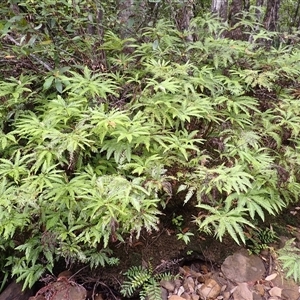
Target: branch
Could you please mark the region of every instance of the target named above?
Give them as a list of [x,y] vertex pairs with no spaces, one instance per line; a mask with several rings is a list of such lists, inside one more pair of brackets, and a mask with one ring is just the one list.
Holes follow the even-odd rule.
[[[44,66],[44,68],[48,70],[49,71],[53,71],[53,70],[50,65],[46,63],[40,59],[40,58],[33,54],[29,54],[29,56],[39,63]],[[16,45],[19,46],[20,46],[22,45],[11,36],[10,35],[6,35],[7,38]]]

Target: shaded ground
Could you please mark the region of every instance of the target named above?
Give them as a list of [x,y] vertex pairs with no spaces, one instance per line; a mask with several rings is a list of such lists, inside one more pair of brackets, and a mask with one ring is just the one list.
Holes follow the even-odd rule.
[[[193,223],[189,221],[183,221],[181,225],[181,229],[188,230],[194,233],[187,245],[182,241],[177,239],[176,235],[179,231],[179,227],[173,224],[172,220],[176,214],[170,214],[162,220],[159,231],[151,233],[143,232],[138,240],[134,239],[129,243],[128,239],[123,243],[117,243],[110,245],[114,252],[114,256],[120,258],[120,264],[116,266],[101,268],[92,271],[84,266],[74,266],[71,270],[75,274],[74,279],[78,284],[85,286],[87,293],[87,299],[123,299],[119,291],[124,278],[122,274],[128,270],[133,265],[152,269],[158,272],[169,271],[175,274],[179,273],[179,267],[185,265],[192,265],[201,261],[209,265],[211,269],[218,270],[226,258],[241,248],[230,238],[225,238],[221,243],[213,238],[197,232],[197,229]],[[262,225],[267,227],[271,225],[278,235],[283,235],[288,238],[295,237],[299,239],[300,235],[300,231],[298,227],[300,223],[300,212],[294,207],[287,209],[282,215],[275,217],[271,217]],[[64,263],[57,266],[55,275],[64,270]],[[192,213],[186,210],[185,213],[190,216]],[[44,285],[39,285],[35,288],[40,288]],[[101,298],[95,296],[101,294]]]

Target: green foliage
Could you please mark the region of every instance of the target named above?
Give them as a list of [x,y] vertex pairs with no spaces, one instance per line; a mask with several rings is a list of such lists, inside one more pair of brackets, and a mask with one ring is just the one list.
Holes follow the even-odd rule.
[[187,232],[189,231],[185,232],[181,232],[177,234],[178,241],[179,240],[185,241],[183,242],[186,244],[188,244],[190,241],[190,237],[195,235],[191,232]]
[[[129,38],[121,39],[122,25],[118,22],[113,1],[99,4],[86,0],[79,5],[79,1],[66,1],[58,5],[50,1],[24,1],[18,5],[12,1],[6,1],[8,5],[0,10],[3,19],[0,23],[0,28],[3,45],[0,51],[8,64],[0,78],[0,233],[7,256],[0,263],[21,280],[26,278],[25,285],[32,285],[44,270],[51,271],[56,262],[62,258],[69,264],[78,261],[95,267],[118,262],[109,248],[115,241],[124,242],[127,236],[140,236],[142,231],[160,230],[160,222],[170,201],[178,201],[177,205],[192,204],[195,223],[198,228],[220,239],[227,233],[238,243],[246,241],[244,227],[252,227],[257,218],[264,221],[267,214],[278,215],[285,206],[299,200],[300,133],[299,70],[300,47],[283,42],[277,47],[264,48],[263,40],[271,40],[277,34],[267,32],[261,24],[251,22],[252,14],[245,15],[236,26],[242,26],[249,41],[226,39],[226,35],[234,29],[208,14],[192,18],[189,32],[180,31],[178,25],[162,18],[155,20],[144,20],[130,27],[139,29]],[[131,277],[131,292],[142,285],[146,294],[156,298],[155,285],[149,273],[136,270],[141,276]],[[188,243],[192,233],[179,232],[178,237]],[[176,9],[163,4],[160,13]],[[10,239],[16,243],[16,247],[7,246]],[[9,62],[11,58],[16,59],[14,65]],[[148,11],[155,12],[155,8],[150,6]],[[187,43],[187,36],[193,37]]]
[[294,243],[294,239],[291,239],[286,242],[285,246],[277,251],[278,255],[278,260],[280,261],[285,272],[285,276],[293,278],[296,282],[299,282],[300,278],[300,263],[299,259],[300,255],[300,249],[295,246]]
[[250,231],[250,233],[247,238],[246,243],[248,250],[250,254],[254,254],[253,253],[258,255],[262,250],[267,249],[269,248],[269,244],[274,243],[278,238],[277,234],[274,232],[272,228],[258,229],[257,227],[257,229]]
[[121,290],[121,294],[126,297],[131,297],[135,292],[139,291],[140,300],[141,299],[157,300],[161,299],[161,290],[159,282],[164,279],[169,279],[175,277],[167,273],[155,273],[150,269],[152,268],[146,269],[140,266],[132,266],[123,274],[128,278],[123,282]]

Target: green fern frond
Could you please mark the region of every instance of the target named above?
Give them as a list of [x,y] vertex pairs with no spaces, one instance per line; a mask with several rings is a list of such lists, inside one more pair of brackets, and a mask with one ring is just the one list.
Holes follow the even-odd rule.
[[300,282],[300,249],[295,246],[294,243],[295,239],[292,239],[288,240],[283,248],[277,251],[278,255],[278,260],[281,261],[283,269],[286,271],[286,276],[287,278],[292,277],[296,282]]
[[157,300],[161,300],[161,289],[159,284],[157,280],[152,277],[149,280],[143,287],[143,289],[140,293],[140,299]]
[[132,296],[135,291],[139,288],[143,286],[145,283],[149,281],[152,275],[151,274],[148,269],[144,269],[143,267],[139,266],[132,266],[132,267],[128,269],[129,270],[123,274],[129,279],[125,281],[124,282],[122,286],[121,293],[124,296]]

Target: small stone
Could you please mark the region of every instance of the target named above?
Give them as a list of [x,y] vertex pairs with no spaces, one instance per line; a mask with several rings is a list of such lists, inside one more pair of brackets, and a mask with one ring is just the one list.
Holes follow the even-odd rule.
[[170,292],[174,292],[176,286],[174,281],[172,280],[161,280],[160,285],[160,286],[164,288]]
[[177,295],[173,295],[169,297],[169,300],[186,300],[186,299],[181,297]]
[[180,286],[178,290],[177,295],[180,296],[184,293],[185,290],[183,286]]
[[224,291],[223,294],[223,300],[228,300],[230,297],[230,292],[226,291]]
[[199,300],[200,296],[195,293],[192,293],[191,295],[191,299],[194,300]]
[[278,276],[273,280],[272,281],[273,285],[278,287],[282,289],[281,298],[285,300],[297,300],[299,297],[299,287],[294,281],[290,279],[286,279],[280,276]]
[[234,290],[233,295],[233,299],[236,300],[253,300],[253,294],[249,289],[247,283],[239,283],[237,288]]
[[198,277],[197,275],[196,277],[199,283],[203,283],[207,280],[211,278],[212,274],[210,271],[209,273],[202,275],[204,274],[199,273]]
[[260,295],[263,296],[265,292],[264,286],[260,284],[256,284],[254,287],[255,291]]
[[176,288],[179,288],[182,284],[182,280],[180,279],[175,279],[174,282]]
[[191,300],[191,296],[186,292],[185,292],[180,296],[183,298],[187,300]]
[[168,300],[169,293],[168,292],[165,288],[161,287],[161,299],[164,300]]
[[274,287],[270,290],[269,291],[270,296],[272,296],[281,297],[282,291],[282,289],[278,287]]
[[184,281],[183,286],[185,290],[185,291],[190,292],[194,292],[195,290],[195,283],[193,278],[191,277],[187,277]]
[[258,294],[257,295],[254,291],[253,296],[253,300],[262,300],[266,298],[262,298],[262,296]]
[[199,294],[202,300],[203,299],[207,300],[209,299],[213,299],[220,295],[221,288],[217,282],[213,279],[209,279],[200,287],[199,292]]

